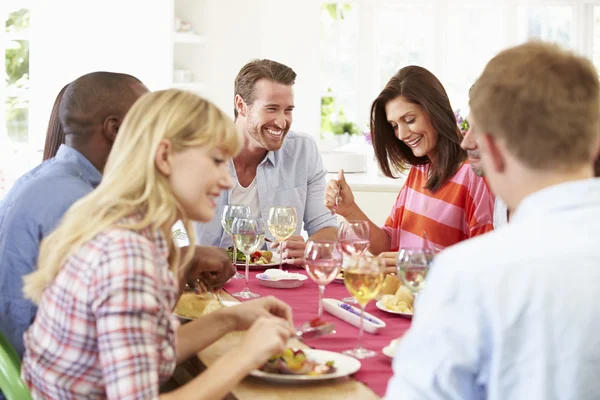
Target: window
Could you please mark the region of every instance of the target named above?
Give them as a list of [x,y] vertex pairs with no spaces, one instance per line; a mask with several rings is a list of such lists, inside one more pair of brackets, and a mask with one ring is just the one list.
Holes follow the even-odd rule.
[[[324,91],[331,90],[322,97],[322,115],[335,121],[336,115],[342,114],[352,117],[362,129],[368,121],[369,106],[390,78],[403,66],[419,65],[428,69],[440,79],[446,90],[454,109],[461,109],[461,115],[468,113],[468,91],[490,59],[502,49],[535,38],[553,42],[590,57],[600,72],[600,0],[507,0],[501,1],[485,0],[423,0],[419,2],[407,0],[355,0],[355,1],[323,2],[323,10],[329,10],[329,15],[323,12],[321,22],[323,28],[322,55],[322,78]],[[327,118],[322,118],[322,132],[328,131]],[[357,59],[355,66],[345,65]],[[356,17],[353,10],[360,11]]]
[[358,10],[356,2],[341,1],[324,3],[321,8],[321,25],[322,29],[321,52],[321,70],[323,71],[321,83],[321,133],[331,133],[342,134],[346,131],[357,134],[360,128],[356,125],[358,118],[358,56]]
[[0,6],[0,14],[4,23],[4,28],[0,33],[1,48],[4,54],[4,79],[0,109],[0,199],[4,196],[16,178],[31,167],[30,135],[29,127],[30,87],[29,73],[30,47],[29,35],[30,19],[30,10],[28,1],[15,1],[9,0]]

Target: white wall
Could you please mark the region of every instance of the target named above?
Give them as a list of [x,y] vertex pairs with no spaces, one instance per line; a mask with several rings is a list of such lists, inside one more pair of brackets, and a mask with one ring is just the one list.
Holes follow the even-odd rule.
[[171,60],[166,53],[171,46],[170,37],[172,21],[172,9],[169,0],[104,0],[100,1],[78,0],[39,1],[32,18],[30,75],[33,99],[30,114],[36,116],[31,121],[31,134],[38,137],[43,144],[49,114],[56,95],[65,84],[86,73],[101,70],[129,73],[139,78],[151,89],[168,87],[171,74]]
[[289,65],[298,75],[295,87],[295,109],[292,129],[312,134],[318,137],[320,124],[320,58],[320,34],[321,30],[319,16],[320,0],[255,0],[249,1],[233,0],[205,1],[205,14],[203,20],[208,38],[208,51],[207,96],[220,107],[232,115],[233,101],[233,82],[237,73],[243,65],[253,58],[268,58]]
[[[173,16],[173,0],[54,0],[40,2],[32,21],[31,80],[33,101],[31,105],[31,133],[38,137],[33,141],[43,144],[49,113],[56,95],[65,84],[88,72],[103,70],[128,73],[137,76],[152,90],[170,87],[172,75],[172,48],[171,35]],[[205,70],[206,96],[232,116],[233,81],[240,68],[252,58],[270,58],[292,67],[298,74],[295,90],[296,109],[293,129],[318,136],[320,123],[319,60],[320,43],[319,0],[192,0],[198,2],[192,9],[202,11],[202,16],[191,16],[189,20],[200,21],[198,30],[207,36]]]

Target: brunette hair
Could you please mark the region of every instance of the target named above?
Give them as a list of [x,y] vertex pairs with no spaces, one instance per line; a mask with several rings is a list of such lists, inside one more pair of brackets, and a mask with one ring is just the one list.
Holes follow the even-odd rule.
[[[387,177],[394,177],[392,169],[405,169],[411,165],[420,165],[431,163],[430,175],[425,188],[433,192],[439,190],[457,171],[461,163],[467,159],[467,152],[460,147],[462,137],[447,94],[441,82],[427,69],[417,66],[408,66],[401,69],[393,76],[379,95],[374,101],[371,108],[371,136],[376,156],[381,169]],[[435,163],[426,156],[416,157],[408,146],[396,137],[393,129],[387,119],[385,107],[388,102],[401,96],[408,102],[421,106],[429,119],[431,124],[437,135],[437,143],[435,147]]]
[[[261,79],[267,79],[274,82],[290,86],[294,84],[297,75],[290,67],[272,60],[264,59],[256,59],[251,61],[242,67],[237,76],[234,83],[234,97],[239,94],[246,104],[251,105],[254,99],[254,92],[255,84]],[[238,111],[234,104],[234,117],[238,118]]]
[[59,118],[59,109],[61,100],[68,85],[65,85],[58,94],[55,100],[50,116],[48,125],[43,154],[43,159],[44,161],[48,159],[53,158],[56,154],[60,145],[65,143],[65,134]]

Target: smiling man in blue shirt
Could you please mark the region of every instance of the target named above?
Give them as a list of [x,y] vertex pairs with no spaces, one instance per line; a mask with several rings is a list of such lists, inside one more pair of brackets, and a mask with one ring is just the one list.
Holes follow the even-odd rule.
[[489,62],[470,95],[471,121],[481,156],[481,164],[492,189],[513,211],[510,223],[492,232],[449,248],[437,256],[427,278],[427,285],[418,297],[412,326],[398,347],[393,364],[394,374],[389,383],[386,399],[524,399],[598,399],[600,394],[600,302],[597,295],[600,282],[600,178],[593,178],[593,163],[600,150],[600,84],[596,70],[590,61],[552,45],[532,42],[502,52]]
[[23,298],[22,289],[22,278],[36,268],[40,243],[56,226],[69,207],[75,202],[89,193],[100,183],[102,172],[121,122],[131,105],[148,90],[138,79],[129,75],[105,72],[95,72],[80,77],[68,86],[64,94],[59,111],[60,119],[65,132],[65,144],[61,145],[55,157],[44,162],[21,177],[0,204],[0,328],[21,357],[24,351],[22,336],[34,319],[37,309],[32,302]]
[[197,240],[198,244],[226,247],[233,245],[231,237],[224,232],[220,222],[220,216],[225,204],[245,204],[250,206],[254,215],[266,219],[270,206],[292,206],[296,208],[298,222],[295,235],[283,243],[283,257],[289,263],[302,263],[305,242],[301,234],[303,228],[311,238],[335,239],[337,234],[337,220],[323,204],[326,172],[315,142],[310,136],[290,131],[294,106],[293,85],[297,74],[290,68],[272,60],[254,60],[245,65],[239,72],[235,82],[234,112],[236,125],[244,134],[245,144],[243,149],[229,166],[235,182],[234,187],[215,200],[218,204],[217,217],[210,223],[197,225]]

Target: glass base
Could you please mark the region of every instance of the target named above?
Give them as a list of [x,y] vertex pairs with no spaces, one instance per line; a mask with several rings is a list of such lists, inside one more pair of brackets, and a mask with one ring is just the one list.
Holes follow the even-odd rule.
[[246,299],[251,299],[260,297],[260,295],[252,292],[250,290],[246,289],[243,290],[243,291],[232,294],[232,296],[239,298]]
[[377,354],[375,351],[366,349],[362,347],[357,347],[357,348],[345,351],[342,353],[353,357],[359,359],[371,358],[376,356]]
[[245,275],[242,274],[236,271],[236,272],[232,278],[233,279],[245,279]]
[[343,302],[350,304],[358,304],[358,302],[355,298],[350,296],[351,297],[346,297],[342,299],[342,303]]

